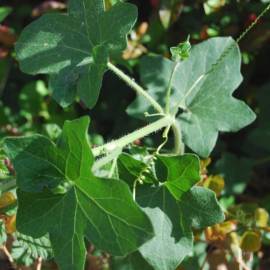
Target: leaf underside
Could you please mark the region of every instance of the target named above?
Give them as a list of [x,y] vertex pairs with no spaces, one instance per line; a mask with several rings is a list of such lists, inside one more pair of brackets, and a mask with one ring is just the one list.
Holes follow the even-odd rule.
[[[215,145],[219,132],[235,132],[248,125],[255,120],[255,115],[249,107],[243,102],[231,96],[242,80],[242,76],[240,71],[241,59],[241,55],[237,43],[230,38],[213,38],[194,46],[187,60],[180,62],[173,75],[172,84],[172,95],[170,101],[170,111],[178,115],[177,120],[182,130],[184,143],[195,152],[204,157],[208,157]],[[142,59],[140,71],[142,83],[149,89],[148,93],[162,105],[165,106],[166,92],[175,63],[160,56],[148,56]],[[144,102],[143,97],[139,97],[128,107],[128,113],[136,117],[142,117],[145,112],[153,113],[152,109],[148,103]],[[227,56],[223,57],[225,51]]]

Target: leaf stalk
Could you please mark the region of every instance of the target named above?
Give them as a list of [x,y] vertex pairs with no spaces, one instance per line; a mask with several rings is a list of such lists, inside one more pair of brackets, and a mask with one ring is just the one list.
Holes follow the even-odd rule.
[[148,94],[146,90],[141,87],[135,80],[131,78],[127,75],[124,72],[114,65],[112,63],[108,62],[107,66],[109,69],[110,70],[121,79],[139,95],[143,96],[152,106],[157,112],[164,115],[165,114],[163,109],[159,104],[152,96]]
[[128,145],[129,144],[137,140],[145,137],[151,134],[152,133],[156,132],[163,128],[173,125],[175,122],[175,118],[169,115],[168,115],[148,125],[129,134],[117,140],[112,141],[99,147],[93,148],[92,151],[95,157],[104,154],[109,153],[116,150],[117,149],[121,149]]
[[180,126],[175,123],[173,124],[172,125],[172,129],[174,136],[174,153],[178,155],[183,155],[185,151],[185,146],[182,139],[182,134]]

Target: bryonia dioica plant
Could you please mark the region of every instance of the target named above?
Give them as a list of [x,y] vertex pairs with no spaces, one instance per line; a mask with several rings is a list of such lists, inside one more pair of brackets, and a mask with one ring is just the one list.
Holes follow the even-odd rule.
[[[105,72],[111,72],[137,93],[137,99],[126,108],[128,115],[144,120],[147,125],[124,136],[97,147],[91,145],[88,132],[91,122],[88,115],[72,121],[66,121],[61,132],[55,140],[38,134],[22,137],[7,137],[3,143],[3,150],[13,164],[16,176],[18,208],[16,222],[18,233],[37,241],[49,238],[53,256],[61,270],[84,270],[88,243],[111,255],[112,269],[140,269],[175,270],[193,249],[194,230],[199,230],[223,222],[226,216],[213,191],[200,184],[202,180],[200,158],[207,158],[214,148],[220,132],[236,132],[255,121],[255,114],[246,103],[232,96],[243,80],[241,73],[241,56],[238,43],[254,25],[257,21],[236,41],[229,37],[215,37],[192,47],[188,40],[171,49],[171,58],[150,54],[140,59],[140,85],[119,68],[117,57],[126,47],[127,36],[135,25],[138,11],[134,5],[120,1],[106,9],[104,0],[69,0],[67,13],[51,13],[44,15],[25,28],[16,44],[16,56],[22,71],[28,74],[48,74],[54,99],[65,108],[78,99],[91,110],[97,103]],[[140,149],[132,143],[159,131],[162,143],[153,148]]]

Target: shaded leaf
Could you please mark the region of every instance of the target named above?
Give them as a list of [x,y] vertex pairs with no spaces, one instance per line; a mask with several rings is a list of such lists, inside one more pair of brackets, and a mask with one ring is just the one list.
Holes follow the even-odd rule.
[[200,229],[219,223],[223,222],[225,218],[222,210],[218,203],[214,192],[205,188],[199,187],[193,187],[189,192],[183,195],[179,204],[181,218],[187,220],[186,222],[192,226],[193,228]]
[[262,88],[258,89],[256,97],[258,104],[258,117],[255,128],[248,134],[247,140],[243,147],[244,151],[255,157],[264,157],[269,154],[270,150],[269,138],[270,136],[270,125],[269,121],[270,113],[269,105],[270,91],[270,83],[266,83]]
[[[204,188],[198,187],[194,187],[183,195],[181,199],[178,203],[165,187],[157,187],[159,188],[144,187],[138,188],[138,201],[141,206],[151,208],[152,210],[153,219],[155,219],[154,228],[156,235],[153,239],[148,242],[139,249],[143,257],[156,269],[169,269],[173,270],[176,268],[192,249],[193,241],[192,228],[204,228],[224,221],[224,216],[213,192]],[[156,207],[160,209],[160,211],[156,217],[154,215]],[[169,257],[167,251],[169,250],[171,251]],[[153,254],[157,254],[154,260],[153,258]],[[164,246],[166,246],[166,251],[164,250]],[[181,249],[183,252],[177,252]]]
[[126,36],[133,26],[136,20],[137,14],[136,7],[128,3],[119,3],[115,5],[107,11],[104,10],[104,0],[70,0],[68,7],[68,14],[53,13],[44,15],[24,29],[16,45],[16,53],[22,70],[27,73],[32,74],[48,74],[52,75],[50,85],[53,91],[53,96],[61,105],[65,107],[71,104],[74,100],[77,94],[89,108],[93,107],[97,101],[102,82],[103,75],[107,68],[107,63],[110,53],[123,50],[126,45]]
[[230,194],[241,194],[245,189],[248,182],[251,178],[252,168],[254,164],[254,161],[250,159],[244,157],[240,158],[231,153],[223,153],[221,158],[216,163],[214,168],[214,172],[221,175],[225,181],[225,185],[224,189],[225,193]]
[[144,244],[139,250],[142,255],[149,263],[156,270],[174,270],[192,250],[193,246],[193,240],[192,233],[183,234],[179,241],[175,241],[176,239],[172,236],[172,232],[173,228],[172,223],[163,211],[158,208],[150,209],[152,208],[145,208],[144,210],[150,218],[154,227],[155,237],[151,240]]

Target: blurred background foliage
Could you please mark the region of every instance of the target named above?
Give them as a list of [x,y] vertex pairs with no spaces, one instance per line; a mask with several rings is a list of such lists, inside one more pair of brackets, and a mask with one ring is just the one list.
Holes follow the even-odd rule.
[[[236,134],[223,134],[209,160],[202,160],[202,179],[201,184],[215,191],[226,212],[226,221],[202,232],[198,232],[193,255],[188,258],[179,269],[258,269],[263,270],[270,269],[270,230],[268,219],[270,208],[270,100],[270,13],[268,13],[240,44],[243,62],[242,69],[244,81],[237,92],[238,97],[245,100],[257,112],[258,118],[251,126]],[[46,12],[65,11],[66,1],[18,0],[0,0],[0,138],[7,136],[25,135],[37,132],[45,134],[53,139],[57,138],[64,120],[73,119],[86,114],[91,117],[91,144],[99,145],[113,137],[118,137],[142,125],[141,121],[129,117],[125,111],[127,107],[135,98],[134,93],[123,83],[108,72],[105,77],[101,96],[98,105],[91,111],[87,110],[82,102],[78,100],[75,104],[64,110],[51,98],[51,93],[46,76],[30,76],[22,73],[19,68],[14,51],[14,45],[22,29],[29,23]],[[115,55],[114,59],[127,72],[139,81],[138,72],[138,64],[142,55],[149,53],[157,53],[169,57],[170,48],[185,40],[189,34],[192,45],[215,36],[232,36],[237,38],[257,17],[270,0],[132,0],[139,7],[139,19],[135,29],[130,35],[127,48],[122,55]],[[37,250],[30,240],[16,233],[15,224],[16,200],[12,192],[2,194],[0,201],[0,242],[2,251],[0,269],[8,269],[10,263],[17,269],[37,269],[40,259],[50,258],[50,251],[47,245],[47,239],[42,239]],[[90,247],[88,259],[89,269],[107,269],[109,257]],[[8,174],[12,174],[12,166],[0,150],[0,179],[6,182]],[[134,142],[139,146],[153,146],[159,138],[157,134],[151,139]],[[105,0],[107,9],[120,0]],[[43,269],[54,269],[54,264],[43,264]]]

